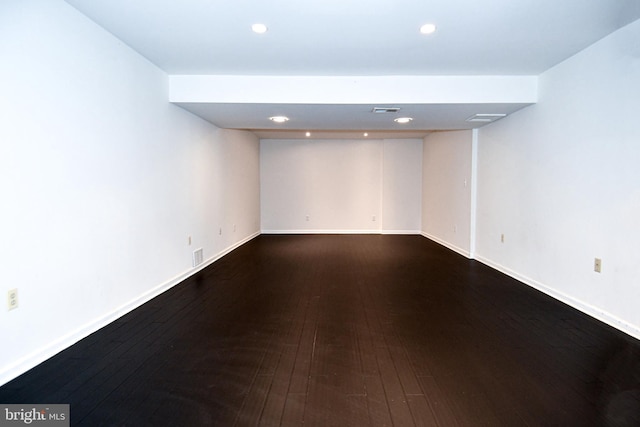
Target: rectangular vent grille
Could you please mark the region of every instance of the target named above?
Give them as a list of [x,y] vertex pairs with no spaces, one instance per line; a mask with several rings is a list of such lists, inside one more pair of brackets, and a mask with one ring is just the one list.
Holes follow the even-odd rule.
[[195,267],[203,263],[203,249],[202,248],[195,250],[193,253],[193,267]]
[[466,121],[471,122],[492,122],[502,118],[506,116],[508,114],[496,113],[480,113],[472,116],[467,119],[466,120]]
[[401,110],[397,107],[374,107],[372,111],[374,113],[396,113]]

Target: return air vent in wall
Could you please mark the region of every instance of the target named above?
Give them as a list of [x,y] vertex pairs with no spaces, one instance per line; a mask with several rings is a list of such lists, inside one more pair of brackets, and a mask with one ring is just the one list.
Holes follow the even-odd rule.
[[372,111],[374,113],[396,113],[401,110],[397,107],[374,107]]
[[195,250],[193,253],[193,267],[195,267],[203,263],[203,249],[202,248]]

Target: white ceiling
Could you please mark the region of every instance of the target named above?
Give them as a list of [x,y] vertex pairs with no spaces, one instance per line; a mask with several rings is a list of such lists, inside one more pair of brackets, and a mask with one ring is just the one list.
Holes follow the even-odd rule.
[[[640,17],[640,0],[269,0],[65,0],[170,75],[298,76],[536,76],[610,33]],[[375,104],[354,104],[346,92],[344,101],[325,105],[310,103],[290,103],[220,102],[213,97],[205,102],[179,104],[221,127],[257,130],[260,136],[269,137],[269,133],[290,130],[359,131],[367,129],[392,132],[399,130],[393,122],[372,114],[363,115],[362,110],[372,108]],[[437,104],[425,102],[405,106],[404,114],[415,116],[411,132],[470,127],[467,113],[495,112],[496,105],[483,106],[476,103]],[[279,114],[276,109],[297,118],[280,127],[263,120],[270,115]],[[419,26],[428,22],[436,24],[438,29],[432,36],[419,34]],[[251,25],[260,22],[270,27],[267,33],[260,35],[251,32]],[[506,114],[529,104],[516,102],[500,106]]]
[[[349,132],[351,138],[360,138],[364,132],[368,132],[370,138],[383,138],[381,131],[386,135],[391,131],[405,138],[425,136],[424,130],[447,130],[470,129],[486,123],[465,121],[475,114],[500,112],[498,113],[507,114],[529,105],[520,103],[498,104],[392,104],[401,110],[397,113],[385,113],[381,115],[372,112],[373,106],[365,104],[312,104],[274,104],[180,103],[181,106],[213,123],[223,123],[225,128],[246,129],[252,130],[261,137],[282,139],[290,137],[298,138],[307,131],[314,130],[313,137],[324,139],[328,134],[339,135],[338,131]],[[266,128],[270,123],[265,119],[274,114],[288,116],[292,122],[287,130],[277,125]],[[406,116],[414,118],[412,122],[406,125],[400,125],[393,122],[393,118]],[[318,130],[329,131],[321,134]],[[304,122],[304,126],[297,125]]]

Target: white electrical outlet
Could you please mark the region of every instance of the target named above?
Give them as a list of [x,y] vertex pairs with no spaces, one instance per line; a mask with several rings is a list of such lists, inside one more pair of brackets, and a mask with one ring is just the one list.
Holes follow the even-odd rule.
[[17,289],[13,289],[8,291],[8,299],[7,297],[8,310],[12,310],[17,308],[18,306],[18,296]]
[[376,221],[376,217],[374,214],[372,217],[372,221],[375,222]]
[[306,215],[306,221],[309,221],[310,219],[309,215]]
[[505,235],[503,234],[501,234],[501,243],[504,243],[505,239]]
[[595,258],[594,261],[594,271],[600,273],[601,273],[601,266],[602,262],[600,258]]

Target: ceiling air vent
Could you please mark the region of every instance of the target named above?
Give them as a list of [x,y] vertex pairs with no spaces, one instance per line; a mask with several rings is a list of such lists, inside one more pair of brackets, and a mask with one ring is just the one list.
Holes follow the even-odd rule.
[[372,111],[374,113],[396,113],[401,110],[397,107],[374,107]]
[[508,114],[498,113],[480,113],[472,116],[467,119],[466,120],[466,121],[471,122],[492,122],[497,120],[506,116]]

